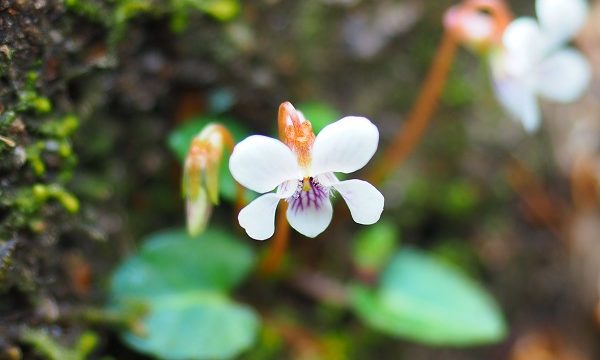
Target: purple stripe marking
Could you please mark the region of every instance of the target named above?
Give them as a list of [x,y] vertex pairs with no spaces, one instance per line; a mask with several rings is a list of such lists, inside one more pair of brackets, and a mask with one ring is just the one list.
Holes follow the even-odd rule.
[[317,210],[321,208],[323,201],[328,200],[329,194],[329,189],[316,182],[311,177],[310,181],[311,189],[308,191],[303,191],[303,181],[299,179],[298,188],[292,197],[288,198],[288,202],[291,204],[291,208],[295,213],[313,207]]

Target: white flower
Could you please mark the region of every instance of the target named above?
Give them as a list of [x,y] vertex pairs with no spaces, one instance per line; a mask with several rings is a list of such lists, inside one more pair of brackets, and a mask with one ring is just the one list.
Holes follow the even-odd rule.
[[586,20],[588,9],[586,0],[536,0],[536,9],[538,20],[526,17],[515,19],[505,30],[502,40],[503,47],[491,55],[491,64],[496,94],[499,100],[509,113],[521,121],[527,131],[535,131],[540,125],[540,113],[537,96],[562,103],[572,102],[581,96],[589,84],[591,77],[591,70],[587,61],[579,51],[565,45],[579,30]]
[[384,202],[383,196],[373,185],[361,180],[338,181],[334,172],[351,173],[365,166],[377,149],[379,135],[377,127],[364,117],[346,117],[327,126],[315,138],[310,123],[287,102],[280,107],[280,131],[286,143],[265,136],[255,135],[247,138],[235,146],[229,162],[229,168],[234,178],[242,185],[252,190],[263,194],[240,211],[238,218],[240,224],[250,237],[259,240],[267,239],[274,234],[274,219],[277,206],[280,200],[288,201],[287,218],[292,227],[305,236],[316,237],[327,228],[332,218],[333,209],[330,198],[335,190],[344,198],[356,223],[368,225],[378,221],[383,210]]

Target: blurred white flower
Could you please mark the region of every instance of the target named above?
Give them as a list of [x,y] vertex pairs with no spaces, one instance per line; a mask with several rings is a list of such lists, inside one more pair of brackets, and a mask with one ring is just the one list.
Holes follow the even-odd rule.
[[[335,189],[344,199],[355,222],[367,225],[378,221],[383,210],[384,202],[383,196],[373,185],[361,180],[339,181],[333,172],[351,173],[365,166],[377,149],[379,135],[377,127],[364,117],[346,117],[327,126],[315,137],[310,122],[288,102],[280,106],[280,131],[285,143],[269,137],[256,135],[247,138],[235,146],[229,164],[232,175],[242,185],[252,190],[263,194],[240,211],[238,220],[249,236],[257,240],[264,240],[274,235],[274,219],[277,206],[280,200],[284,199],[288,202],[287,215],[288,222],[295,230],[308,237],[315,237],[324,231],[331,221],[333,211],[330,197]],[[281,118],[285,124],[282,129]]]
[[501,43],[503,32],[511,21],[512,16],[504,1],[498,0],[464,0],[461,4],[453,6],[446,11],[444,18],[444,25],[447,31],[449,31],[456,40],[477,53],[484,54],[488,53],[490,49],[495,48]]
[[572,102],[581,96],[589,84],[591,77],[591,69],[585,57],[578,51],[566,45],[583,25],[587,17],[588,7],[585,0],[536,0],[537,22],[534,18],[522,17],[511,22],[504,32],[502,39],[502,45],[490,54],[490,59],[495,91],[498,99],[508,112],[522,122],[525,129],[530,132],[535,131],[539,126],[541,116],[537,96],[561,103]]

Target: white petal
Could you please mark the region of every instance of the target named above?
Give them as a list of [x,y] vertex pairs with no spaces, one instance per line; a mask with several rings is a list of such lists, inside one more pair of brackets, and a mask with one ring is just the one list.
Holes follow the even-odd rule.
[[275,227],[275,214],[278,202],[281,200],[277,194],[273,193],[268,193],[257,198],[241,210],[238,216],[238,220],[240,224],[251,238],[258,240],[264,240],[273,236]]
[[230,158],[229,163],[229,168],[232,175],[240,184],[254,191],[261,193],[265,193],[270,191],[280,184],[288,180],[300,178],[296,157],[292,151],[283,143],[275,139],[259,135],[255,135],[247,138],[236,145]]
[[338,183],[339,183],[339,181],[335,174],[331,172],[326,172],[328,173],[324,173],[317,175],[319,176],[315,176],[315,180],[320,184],[323,186],[328,187],[328,188]]
[[377,127],[367,119],[363,117],[356,117],[350,116],[342,119],[325,127],[316,137],[312,150],[312,161],[311,174],[316,175],[327,172],[339,172],[348,173],[353,172],[365,166],[374,154],[377,148],[379,137],[379,133]]
[[494,87],[497,98],[510,115],[521,121],[526,131],[533,132],[539,128],[540,120],[540,112],[538,103],[534,91],[520,79],[508,77],[494,79]]
[[546,48],[546,39],[535,19],[527,17],[522,17],[511,22],[504,32],[503,37],[503,43],[506,49],[510,54],[511,58],[517,57],[521,58],[520,60],[529,64],[533,64],[539,60],[543,55]]
[[588,12],[588,5],[586,0],[536,0],[536,10],[539,21],[543,31],[549,35],[555,43],[565,42],[576,34],[584,24],[586,20]]
[[535,70],[535,78],[534,82],[537,92],[542,96],[551,100],[562,102],[572,102],[581,96],[589,84],[591,79],[591,69],[589,64],[585,57],[579,52],[573,49],[565,49],[554,54],[545,59]]
[[350,210],[353,220],[357,223],[367,225],[373,224],[379,220],[384,207],[384,196],[372,185],[365,181],[353,179],[337,183],[333,186],[342,196],[346,202]]
[[288,206],[287,213],[287,218],[292,228],[293,228],[300,233],[308,237],[314,238],[320,234],[327,228],[331,221],[333,212],[333,208],[329,199],[325,199],[321,203],[319,207],[311,206],[301,209],[293,209],[292,206]]

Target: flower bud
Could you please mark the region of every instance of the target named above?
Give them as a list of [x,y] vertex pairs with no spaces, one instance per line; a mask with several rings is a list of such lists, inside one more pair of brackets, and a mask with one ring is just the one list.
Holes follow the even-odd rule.
[[228,139],[229,134],[222,125],[214,124],[209,124],[193,139],[184,163],[183,182],[182,187],[183,195],[186,200],[187,226],[190,235],[196,235],[204,231],[212,211],[212,206],[219,204],[219,172],[224,144]]
[[444,17],[444,26],[459,42],[478,53],[484,54],[495,47],[500,46],[502,40],[502,36],[504,31],[512,19],[510,12],[503,1],[499,0],[465,0],[462,4],[451,7],[446,13]]

